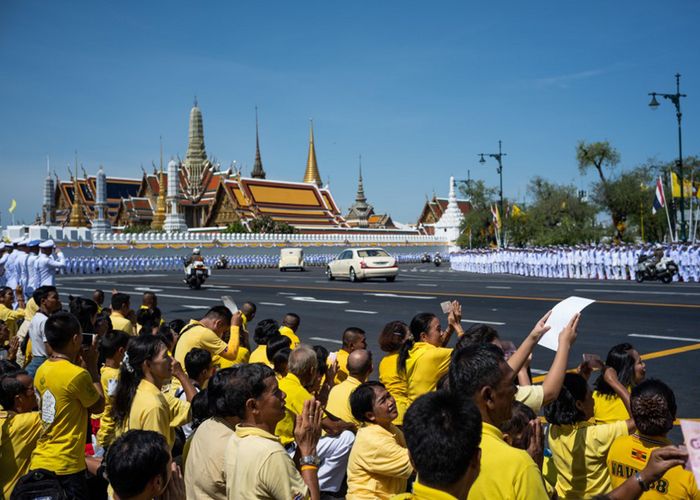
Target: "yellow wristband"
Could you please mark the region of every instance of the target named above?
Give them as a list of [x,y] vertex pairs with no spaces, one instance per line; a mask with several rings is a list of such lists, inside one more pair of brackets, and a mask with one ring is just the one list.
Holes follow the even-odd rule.
[[301,471],[312,470],[318,470],[318,467],[314,465],[302,465],[301,467]]

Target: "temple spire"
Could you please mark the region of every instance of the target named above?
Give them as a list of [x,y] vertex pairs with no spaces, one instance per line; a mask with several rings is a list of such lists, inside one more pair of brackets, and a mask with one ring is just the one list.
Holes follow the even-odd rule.
[[251,173],[251,177],[255,178],[264,179],[267,177],[262,164],[260,151],[259,140],[258,110],[257,106],[255,106],[256,130],[256,151],[255,155],[254,166]]
[[356,196],[356,203],[366,203],[366,197],[364,191],[362,173],[361,155],[359,155],[359,171],[358,188]]
[[73,178],[73,203],[72,203],[68,226],[71,227],[83,227],[87,226],[87,220],[84,213],[81,202],[80,187],[78,179],[78,162],[77,149],[75,152],[75,174]]
[[309,149],[306,169],[303,181],[307,183],[313,183],[320,187],[322,186],[322,182],[317,163],[314,143],[313,120],[310,120],[310,132]]
[[187,197],[198,203],[203,193],[202,179],[205,171],[211,165],[207,157],[204,141],[203,122],[201,110],[200,110],[196,96],[190,113],[189,128],[189,136],[188,147],[184,164],[188,179],[187,188]]

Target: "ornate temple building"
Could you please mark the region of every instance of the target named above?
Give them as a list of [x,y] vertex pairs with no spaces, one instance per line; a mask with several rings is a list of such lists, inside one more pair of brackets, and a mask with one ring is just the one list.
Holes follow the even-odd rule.
[[289,224],[301,232],[327,232],[357,228],[397,230],[389,215],[376,214],[365,198],[361,170],[356,198],[345,220],[328,187],[322,185],[315,151],[313,123],[310,124],[308,155],[303,182],[293,182],[268,179],[261,158],[257,113],[256,109],[256,143],[254,164],[249,178],[234,169],[223,170],[209,159],[205,147],[202,114],[196,100],[190,112],[188,149],[183,162],[170,161],[166,173],[163,169],[162,147],[160,167],[138,179],[103,176],[102,202],[98,201],[98,176],[90,176],[83,172],[83,178],[78,178],[77,169],[69,181],[52,180],[50,173],[45,182],[42,222],[64,225],[75,223],[93,227],[100,212],[105,216],[99,227],[147,226],[155,230],[182,230],[186,228],[222,228],[237,222],[245,225],[255,218],[268,216],[277,222]]
[[448,210],[450,206],[450,198],[454,198],[450,212],[453,212],[455,207],[464,217],[471,209],[471,204],[469,200],[456,198],[452,180],[451,180],[450,197],[442,198],[433,194],[432,200],[427,198],[416,224],[419,231],[425,234],[433,235],[436,234],[435,227],[437,223],[441,220]]

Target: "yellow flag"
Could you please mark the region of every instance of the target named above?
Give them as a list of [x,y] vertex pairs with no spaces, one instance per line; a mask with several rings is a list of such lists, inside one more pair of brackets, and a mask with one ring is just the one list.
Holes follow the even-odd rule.
[[515,204],[513,204],[512,207],[511,212],[511,216],[514,218],[516,218],[522,215],[522,210]]
[[672,196],[674,198],[680,198],[680,186],[677,175],[676,176],[675,172],[671,172]]
[[9,213],[13,213],[15,211],[17,204],[16,200],[14,199],[12,199],[11,202],[9,209]]

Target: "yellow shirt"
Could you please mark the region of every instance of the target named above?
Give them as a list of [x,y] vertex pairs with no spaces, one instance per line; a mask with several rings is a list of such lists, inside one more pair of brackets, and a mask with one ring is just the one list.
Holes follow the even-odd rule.
[[100,419],[100,427],[97,433],[97,439],[99,444],[105,448],[111,444],[115,436],[115,424],[111,414],[111,410],[113,405],[117,384],[119,377],[119,369],[106,366],[101,367],[101,375],[100,380],[105,398],[105,407]]
[[399,373],[397,364],[398,358],[398,353],[393,353],[385,356],[381,361],[378,368],[380,382],[384,384],[387,390],[395,399],[398,415],[393,423],[396,425],[402,425],[405,412],[410,404],[407,396],[408,386],[405,374]]
[[175,358],[184,368],[185,364],[185,356],[194,348],[200,348],[208,351],[212,354],[213,364],[219,367],[220,360],[218,355],[222,353],[227,348],[227,344],[213,331],[193,319],[188,325],[186,330],[180,337],[177,344],[175,352]]
[[27,301],[25,309],[25,321],[29,322],[33,319],[34,315],[38,312],[39,308],[36,304],[33,298],[31,298]]
[[535,413],[539,413],[544,401],[544,389],[542,385],[529,385],[525,386],[518,386],[516,391],[515,400],[520,402],[532,409]]
[[130,320],[126,318],[119,312],[113,311],[110,316],[110,318],[114,330],[119,330],[133,336],[135,334],[133,325]]
[[36,411],[18,414],[14,412],[0,411],[0,485],[2,485],[2,493],[5,499],[9,499],[18,479],[29,471],[31,455],[43,430],[40,414]]
[[596,425],[590,422],[580,422],[574,425],[551,425],[549,432],[549,444],[553,457],[553,461],[558,473],[556,487],[557,493],[561,499],[588,498],[609,492],[612,488],[606,464],[606,457],[613,442],[616,438],[629,434],[626,422],[620,421],[610,424],[604,424]]
[[594,418],[597,423],[610,423],[622,420],[626,420],[630,418],[629,414],[622,400],[616,395],[612,395],[602,394],[597,391],[593,391],[594,404]]
[[[610,474],[613,488],[618,487],[629,477],[642,470],[646,465],[652,450],[659,447],[674,444],[666,438],[653,438],[634,434],[617,438],[613,443],[608,454],[607,461],[608,470]],[[693,473],[679,465],[668,470],[661,479],[651,484],[649,491],[642,494],[640,498],[650,500],[700,499],[700,493]]]
[[286,394],[285,405],[285,416],[276,426],[275,433],[280,439],[281,443],[285,446],[294,440],[293,432],[294,430],[295,418],[302,413],[304,402],[310,399],[314,399],[314,396],[305,389],[301,384],[297,376],[290,372],[286,376],[279,380],[279,388]]
[[142,379],[137,389],[130,411],[129,416],[123,428],[117,430],[117,436],[132,429],[150,430],[162,433],[171,448],[175,442],[175,428],[180,426],[190,421],[190,403],[176,398],[169,394],[165,394],[149,381]]
[[100,396],[88,372],[84,369],[64,359],[46,361],[38,369],[34,378],[34,385],[40,399],[39,407],[44,431],[32,455],[31,469],[44,468],[60,475],[72,474],[85,470],[85,449],[88,420],[87,409],[99,401]]
[[407,480],[413,471],[403,433],[393,425],[388,430],[379,425],[373,424],[368,424],[358,430],[349,458],[347,470],[347,477],[348,489],[346,499],[351,500],[363,500],[388,499],[406,490]]
[[228,441],[223,464],[225,472],[227,498],[234,500],[252,500],[279,499],[300,500],[309,496],[308,489],[293,461],[275,436],[259,428],[238,425],[234,434]]
[[217,417],[213,417],[204,421],[197,429],[188,441],[189,449],[186,458],[182,457],[186,466],[185,479],[186,497],[193,499],[205,499],[226,500],[226,479],[225,472],[222,466],[224,459],[228,441],[234,432],[234,427],[225,420]]
[[[336,360],[338,364],[338,369],[334,380],[337,385],[348,377],[347,364],[349,353],[343,349],[339,349],[336,354]],[[329,362],[329,367],[331,364]]]
[[250,354],[249,363],[261,363],[273,368],[272,363],[268,360],[266,351],[267,345],[260,345]]
[[25,318],[25,309],[20,308],[15,310],[9,308],[3,304],[0,304],[0,320],[3,320],[7,326],[10,334],[10,338],[16,336],[18,328],[17,321]]
[[520,499],[548,499],[542,476],[538,467],[526,451],[512,447],[503,440],[503,435],[499,429],[483,421],[482,425],[481,456],[481,467],[480,472],[468,495],[469,500]]
[[410,351],[409,357],[406,362],[406,372],[408,389],[407,394],[409,402],[413,402],[420,396],[431,391],[435,390],[438,381],[446,374],[448,370],[452,352],[452,348],[437,347],[425,342],[416,342]]
[[279,329],[280,334],[284,336],[289,338],[291,341],[290,349],[294,350],[301,343],[300,339],[292,329],[286,326],[281,326]]
[[331,388],[326,407],[326,411],[333,416],[343,421],[358,425],[361,423],[353,417],[349,400],[352,393],[362,382],[350,375],[346,380]]
[[422,484],[417,480],[413,484],[413,492],[401,494],[393,497],[392,500],[457,500],[457,498],[446,492],[429,487]]
[[247,348],[240,346],[237,352],[237,356],[235,360],[231,361],[223,358],[219,358],[219,368],[222,369],[230,367],[235,365],[249,363],[249,359],[251,355],[250,351]]

